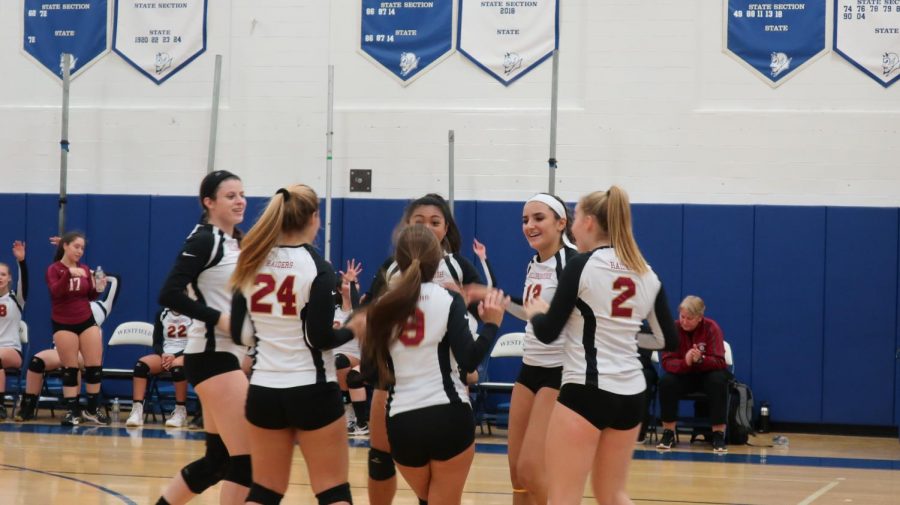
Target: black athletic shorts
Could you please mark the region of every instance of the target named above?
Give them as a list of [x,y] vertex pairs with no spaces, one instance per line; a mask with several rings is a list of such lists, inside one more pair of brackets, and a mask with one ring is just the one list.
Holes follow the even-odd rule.
[[273,388],[250,384],[246,405],[245,414],[247,419],[251,424],[260,428],[273,430],[291,428],[307,431],[319,429],[332,423],[344,415],[344,408],[340,388],[336,382],[323,383],[287,388]]
[[562,385],[559,396],[557,401],[582,416],[600,430],[608,428],[619,430],[629,430],[640,424],[644,418],[646,406],[646,396],[644,392],[633,395],[620,395],[603,390],[593,386],[588,386],[581,384],[568,383]]
[[212,377],[237,370],[241,370],[240,362],[236,356],[229,352],[213,352],[209,353],[193,353],[184,355],[184,369],[186,378],[193,388],[204,381]]
[[474,441],[475,426],[471,407],[466,403],[454,403],[428,407],[388,416],[387,421],[387,432],[393,458],[399,464],[411,467],[421,467],[427,465],[431,460],[444,461],[451,459],[466,450]]
[[532,393],[537,394],[540,389],[545,387],[560,390],[562,375],[562,366],[550,368],[523,364],[518,376],[516,382],[528,388]]
[[53,332],[64,331],[68,331],[80,336],[81,333],[93,326],[97,326],[96,322],[92,314],[88,319],[80,323],[74,324],[59,323],[51,319]]

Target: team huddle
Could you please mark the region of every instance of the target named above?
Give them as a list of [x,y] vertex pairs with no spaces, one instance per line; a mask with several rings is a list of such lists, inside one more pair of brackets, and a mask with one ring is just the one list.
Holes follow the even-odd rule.
[[[359,294],[360,265],[352,260],[339,275],[313,246],[320,224],[318,197],[310,187],[300,184],[278,189],[257,222],[245,235],[239,229],[246,207],[241,179],[227,170],[207,174],[199,187],[203,217],[184,243],[159,295],[161,312],[154,352],[135,365],[135,409],[127,423],[138,426],[144,416],[140,406],[147,377],[166,369],[178,384],[171,426],[184,426],[186,382],[192,385],[202,403],[206,450],[203,457],[184,466],[166,486],[157,504],[182,504],[221,481],[220,503],[279,504],[287,490],[294,445],[298,444],[308,469],[310,484],[319,504],[350,504],[348,426],[342,394],[349,395],[355,415],[349,433],[370,435],[368,498],[375,505],[392,503],[398,470],[422,504],[459,504],[474,455],[475,424],[468,392],[507,312],[526,321],[523,366],[513,390],[509,426],[509,458],[514,504],[579,504],[589,475],[598,503],[631,503],[625,491],[628,468],[646,408],[646,385],[637,349],[677,349],[678,337],[660,280],[642,256],[632,235],[629,198],[618,186],[581,197],[573,214],[558,197],[541,193],[526,201],[521,230],[536,254],[526,266],[522,297],[508,296],[497,287],[482,244],[473,246],[488,279],[483,281],[475,266],[460,254],[462,239],[446,201],[434,193],[412,201],[406,208],[393,236],[394,252],[378,270],[367,293]],[[47,277],[53,299],[54,340],[61,360],[68,422],[108,422],[98,406],[102,342],[89,302],[103,293],[107,279],[95,276],[80,260],[85,238],[64,236]],[[25,291],[10,289],[10,267],[0,264],[0,310],[21,312]],[[79,359],[83,360],[88,408],[79,407]],[[23,245],[17,253],[20,287],[25,276]],[[6,318],[0,318],[0,344],[10,340]],[[3,365],[16,359],[0,347]],[[183,318],[181,323],[164,324],[162,316]],[[369,413],[366,386],[373,390]],[[252,364],[249,376],[241,367],[246,361]],[[651,332],[639,331],[646,320]]]

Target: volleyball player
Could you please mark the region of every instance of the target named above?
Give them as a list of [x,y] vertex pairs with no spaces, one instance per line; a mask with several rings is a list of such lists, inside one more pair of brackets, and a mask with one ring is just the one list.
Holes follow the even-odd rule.
[[7,419],[7,412],[3,400],[5,395],[6,379],[5,368],[20,368],[23,361],[19,331],[28,290],[28,273],[25,258],[25,243],[20,241],[14,241],[12,251],[17,263],[18,277],[15,290],[11,289],[12,277],[9,265],[5,263],[0,263],[0,420]]
[[458,362],[462,369],[473,370],[488,351],[498,330],[507,302],[499,291],[488,292],[479,306],[479,313],[485,324],[480,336],[474,342],[469,327],[466,305],[460,294],[432,281],[444,258],[444,253],[435,235],[424,226],[416,224],[403,228],[397,241],[395,256],[400,273],[388,291],[369,308],[367,337],[364,352],[364,364],[376,366],[380,388],[389,388],[390,393],[387,428],[392,457],[421,502],[442,503],[460,503],[464,484],[474,455],[474,421],[465,386],[456,373],[454,365]]
[[[104,289],[107,281],[105,277],[96,279],[86,264],[80,263],[85,247],[85,236],[78,232],[69,232],[61,237],[53,263],[47,268],[46,279],[50,292],[53,339],[64,369],[62,377],[64,400],[67,412],[60,424],[66,426],[75,426],[85,420],[108,425],[111,420],[100,410],[99,395],[102,378],[102,359],[103,347],[101,334],[90,307],[90,300],[96,299]],[[85,368],[84,379],[87,396],[87,408],[82,411],[79,404],[79,351],[83,357]]]
[[[248,426],[243,412],[249,380],[241,369],[241,361],[247,353],[247,348],[232,341],[230,331],[231,290],[227,286],[240,254],[240,231],[237,227],[243,220],[246,204],[242,183],[239,177],[227,171],[221,170],[208,173],[201,182],[199,196],[203,211],[201,220],[188,237],[160,293],[159,304],[191,317],[194,321],[188,331],[188,340],[184,354],[185,375],[203,404],[206,436],[206,452],[203,457],[187,465],[169,482],[158,504],[182,504],[224,479],[219,501],[224,504],[243,503],[252,482],[252,474],[247,435]],[[186,293],[190,285],[194,299]]]
[[[15,421],[22,422],[34,419],[38,401],[43,384],[44,372],[60,369],[62,365],[59,353],[55,347],[38,352],[31,358],[26,375],[26,391],[22,398],[19,408],[16,413]],[[99,327],[103,325],[118,298],[119,292],[120,279],[118,275],[110,273],[107,277],[107,288],[99,299],[90,302],[91,311],[95,321]],[[77,358],[80,370],[83,370],[83,357],[79,351]],[[80,375],[77,386],[80,390]]]
[[[512,391],[508,432],[508,455],[514,505],[547,504],[547,484],[544,457],[549,419],[558,395],[562,377],[564,337],[545,345],[535,337],[530,321],[525,327],[523,365]],[[522,230],[526,240],[536,253],[527,266],[523,298],[526,302],[536,297],[546,301],[552,300],[560,277],[567,262],[578,253],[570,244],[573,239],[571,233],[572,215],[559,197],[540,192],[525,203],[522,218]],[[512,314],[525,319],[525,314],[520,305],[512,304],[508,307]]]
[[132,410],[125,426],[132,427],[142,426],[144,417],[143,404],[148,377],[166,371],[170,372],[175,390],[176,407],[164,424],[169,427],[184,427],[187,422],[186,402],[187,392],[187,384],[183,367],[183,355],[187,340],[187,332],[194,320],[169,308],[161,308],[157,313],[154,321],[153,342],[153,353],[139,358],[133,369],[133,399]]
[[[562,386],[551,416],[547,435],[546,462],[549,502],[555,505],[580,504],[587,476],[593,469],[592,486],[597,502],[607,504],[630,504],[625,487],[635,441],[644,414],[646,385],[636,347],[677,349],[678,338],[660,280],[644,259],[633,237],[629,202],[625,191],[613,185],[608,191],[589,193],[577,205],[572,230],[581,254],[571,259],[564,270],[549,308],[541,298],[533,297],[525,304],[535,336],[545,344],[564,337],[564,357]],[[653,334],[638,333],[643,319],[648,319]]]
[[344,409],[334,367],[333,349],[365,331],[365,317],[352,318],[344,328],[333,328],[335,275],[333,269],[312,246],[320,226],[318,197],[309,186],[298,184],[279,190],[244,240],[244,248],[231,280],[232,287],[237,291],[232,304],[232,337],[240,342],[248,315],[254,331],[255,357],[246,406],[253,470],[253,483],[246,502],[267,505],[278,504],[287,490],[294,444],[298,442],[308,470],[311,487],[320,505],[353,503],[348,481],[349,455]]
[[[475,268],[466,258],[460,255],[461,235],[447,203],[441,196],[432,193],[412,201],[406,208],[394,234],[398,235],[404,227],[414,224],[421,224],[431,231],[441,245],[443,257],[434,275],[433,282],[461,292],[468,302],[477,301],[484,295],[485,289]],[[385,423],[387,392],[375,386],[372,396],[370,419],[369,479],[368,484],[369,498],[372,505],[386,505],[391,504],[396,491],[395,467],[391,457]],[[366,298],[371,303],[386,290],[390,281],[400,270],[393,256],[386,260],[375,275]],[[470,320],[470,330],[474,331],[478,324]],[[474,369],[458,372],[462,374],[474,372]]]
[[[368,408],[367,395],[364,382],[359,371],[360,357],[360,345],[358,337],[353,339],[333,350],[337,379],[342,392],[348,396],[354,416],[353,420],[348,419],[348,434],[352,436],[364,436],[369,434],[368,419]],[[358,276],[363,272],[361,264],[352,259],[347,261],[347,270],[339,273],[341,274],[339,290],[340,294],[340,302],[335,308],[334,325],[339,328],[359,305],[359,299]]]

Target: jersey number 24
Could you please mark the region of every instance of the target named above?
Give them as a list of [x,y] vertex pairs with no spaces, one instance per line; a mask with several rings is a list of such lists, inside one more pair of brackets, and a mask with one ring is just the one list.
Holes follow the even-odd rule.
[[[271,293],[276,290],[276,280],[271,274],[258,274],[255,281],[257,289],[251,297],[250,311],[255,313],[272,314],[273,304],[261,301]],[[298,311],[296,301],[296,296],[294,292],[295,276],[291,275],[286,277],[278,288],[276,294],[276,300],[282,307],[282,316],[294,316],[298,315]]]

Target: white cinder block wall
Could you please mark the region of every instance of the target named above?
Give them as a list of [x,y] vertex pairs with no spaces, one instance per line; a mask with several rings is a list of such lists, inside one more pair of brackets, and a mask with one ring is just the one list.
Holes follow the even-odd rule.
[[[249,194],[264,195],[289,182],[302,180],[324,191],[327,65],[335,64],[335,196],[406,198],[447,187],[447,130],[456,130],[457,199],[518,200],[547,187],[550,61],[506,89],[457,53],[405,88],[359,54],[358,0],[210,0],[208,50],[202,57],[160,87],[152,83],[111,52],[72,82],[70,193],[194,194],[206,165],[214,54],[224,55],[217,166],[242,174]],[[722,52],[722,2],[717,0],[561,0],[561,39],[558,192],[568,199],[612,183],[623,184],[637,202],[899,206],[900,200],[900,84],[886,90],[830,52],[775,91]],[[58,190],[61,86],[21,52],[21,1],[2,0],[0,8],[0,192],[49,194]],[[349,169],[373,169],[373,193],[347,194]],[[827,45],[831,46],[831,1]]]

